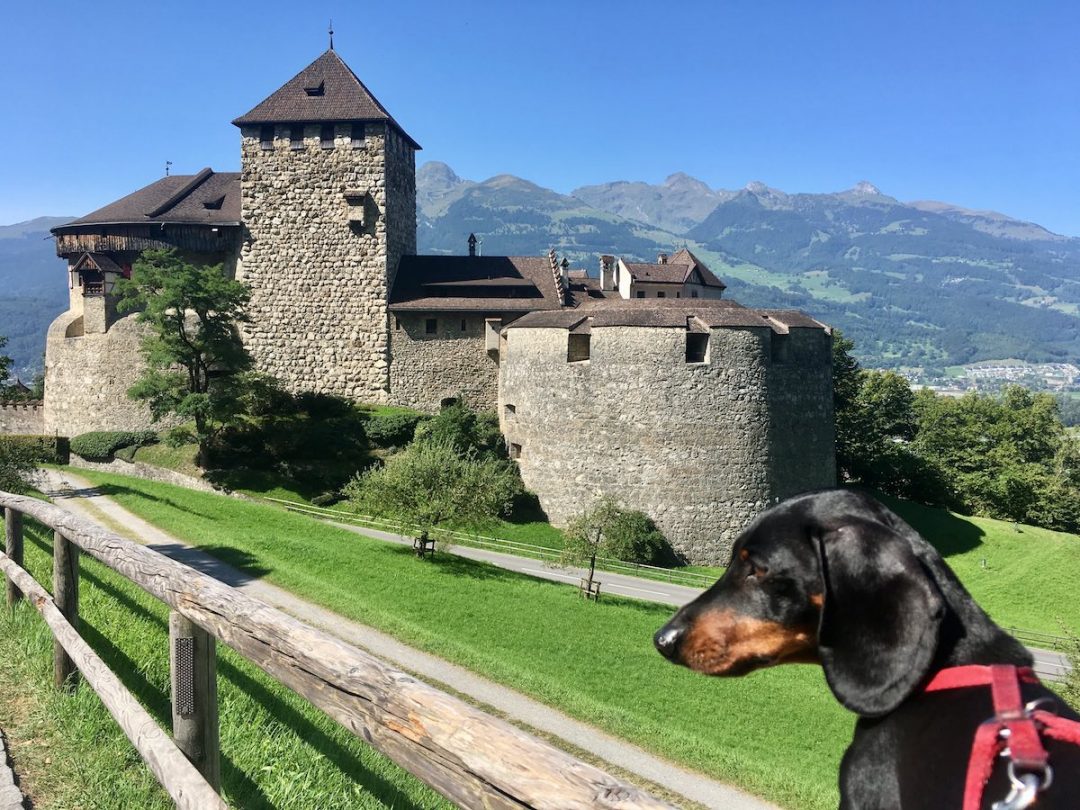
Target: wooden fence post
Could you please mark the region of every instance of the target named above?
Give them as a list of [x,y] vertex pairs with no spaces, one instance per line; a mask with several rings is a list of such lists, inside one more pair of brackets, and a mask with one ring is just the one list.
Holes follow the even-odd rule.
[[[54,534],[54,554],[53,599],[59,610],[77,632],[79,626],[78,604],[79,582],[79,548],[57,531]],[[54,642],[54,681],[57,688],[69,688],[74,689],[77,684],[78,674],[77,668],[58,640]]]
[[169,630],[173,736],[176,744],[212,787],[220,793],[221,784],[219,728],[216,675],[216,639],[177,611],[170,611]]
[[[21,513],[11,508],[5,508],[5,554],[18,566],[23,567],[23,530]],[[6,578],[6,595],[8,607],[13,607],[22,595],[19,589],[10,578]]]

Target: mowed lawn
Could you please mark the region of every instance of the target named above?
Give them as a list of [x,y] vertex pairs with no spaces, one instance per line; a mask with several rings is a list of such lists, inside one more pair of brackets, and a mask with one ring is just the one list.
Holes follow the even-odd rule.
[[[238,808],[449,808],[453,805],[307,703],[226,648],[219,646],[218,678],[224,798]],[[72,697],[52,687],[52,639],[47,627],[34,609],[24,601],[14,612],[0,608],[0,725],[6,730],[24,789],[34,797],[36,810],[152,810],[174,806],[92,690],[83,683]],[[80,619],[82,635],[165,729],[170,725],[167,607],[84,553],[80,561]],[[25,567],[47,590],[50,586],[52,534],[28,520]]]
[[791,808],[833,808],[837,805],[836,771],[855,719],[835,703],[818,667],[794,666],[760,672],[741,679],[710,679],[666,663],[653,649],[650,636],[673,612],[666,607],[611,597],[596,604],[580,601],[574,589],[444,554],[432,561],[416,559],[409,549],[376,541],[274,507],[113,475],[79,470],[126,508],[196,546],[304,597],[515,688],[655,752]]

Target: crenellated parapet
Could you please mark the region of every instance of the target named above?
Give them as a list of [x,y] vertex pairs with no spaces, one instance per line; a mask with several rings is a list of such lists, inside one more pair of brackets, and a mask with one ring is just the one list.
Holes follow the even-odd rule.
[[0,401],[0,434],[30,434],[39,435],[44,433],[44,403],[39,400],[21,400],[17,401]]

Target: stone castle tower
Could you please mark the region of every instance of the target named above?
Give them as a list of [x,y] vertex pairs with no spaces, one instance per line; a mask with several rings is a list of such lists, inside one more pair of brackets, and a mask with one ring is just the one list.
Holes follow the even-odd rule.
[[242,135],[241,219],[245,227],[236,277],[251,287],[250,323],[244,337],[257,366],[292,389],[325,392],[373,402],[386,402],[389,385],[388,297],[401,256],[416,253],[415,152],[419,147],[331,48],[248,113],[234,120]]

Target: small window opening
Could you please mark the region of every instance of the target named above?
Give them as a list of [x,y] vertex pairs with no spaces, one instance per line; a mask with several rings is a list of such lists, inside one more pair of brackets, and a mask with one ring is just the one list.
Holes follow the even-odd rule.
[[657,294],[657,298],[665,298],[667,294],[663,291],[658,291]]
[[396,331],[400,331],[401,329],[401,323],[399,318],[395,316],[394,321],[394,326]]
[[675,297],[677,298],[681,298],[681,292],[676,292]]
[[294,150],[298,150],[303,148],[304,128],[302,125],[295,125],[289,128],[290,136],[290,147]]
[[771,337],[770,348],[771,359],[773,363],[783,363],[788,360],[789,348],[789,335],[783,334],[773,333]]
[[636,297],[642,299],[646,297],[645,292],[642,290],[638,290],[636,293]]
[[318,85],[310,86],[304,88],[306,94],[310,97],[324,96],[324,82],[320,81]]
[[273,148],[274,134],[274,126],[262,126],[260,129],[260,144],[262,149],[269,150]]
[[334,141],[335,133],[333,124],[325,124],[321,126],[320,133],[320,144],[323,149],[332,149],[334,146]]
[[359,148],[364,145],[365,135],[365,124],[357,124],[353,123],[351,130],[351,144],[353,148]]
[[509,448],[510,454],[510,459],[520,459],[521,455],[522,447],[520,444],[511,443]]
[[506,415],[511,415],[516,414],[516,404],[506,403],[504,407]]
[[686,335],[686,363],[703,363],[707,362],[709,342],[709,333],[700,333],[688,332]]
[[569,334],[568,339],[567,362],[578,362],[585,361],[590,359],[590,342],[591,335],[587,334]]
[[222,207],[225,199],[224,195],[210,200],[204,201],[203,205],[206,210],[220,210]]
[[462,319],[460,323],[460,329],[463,333],[467,331],[467,321],[466,319]]
[[695,299],[699,297],[699,294],[697,290],[692,290],[691,293],[691,298]]
[[425,334],[437,334],[437,319],[433,318],[425,320]]
[[441,399],[440,404],[440,410],[443,410],[452,406],[458,404],[459,400],[457,397],[450,397]]

